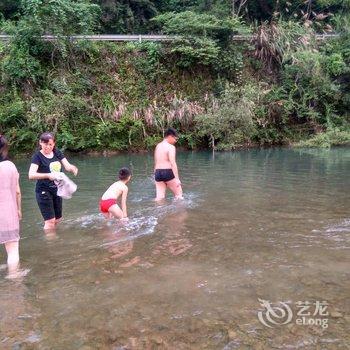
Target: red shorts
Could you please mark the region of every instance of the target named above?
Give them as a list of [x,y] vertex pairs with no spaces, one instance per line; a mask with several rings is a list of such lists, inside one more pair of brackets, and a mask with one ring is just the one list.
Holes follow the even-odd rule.
[[117,204],[117,200],[115,199],[110,199],[102,200],[101,198],[100,203],[100,211],[103,213],[108,213],[109,208],[113,205]]

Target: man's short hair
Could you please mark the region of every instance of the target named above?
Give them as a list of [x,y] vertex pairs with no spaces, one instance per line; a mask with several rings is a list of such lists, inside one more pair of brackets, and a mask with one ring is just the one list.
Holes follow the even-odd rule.
[[173,128],[168,128],[165,133],[164,136],[165,137],[169,136],[178,137],[178,135],[175,129]]
[[129,176],[131,176],[131,172],[129,168],[125,167],[124,167],[119,170],[119,180],[123,180],[121,181],[128,179]]

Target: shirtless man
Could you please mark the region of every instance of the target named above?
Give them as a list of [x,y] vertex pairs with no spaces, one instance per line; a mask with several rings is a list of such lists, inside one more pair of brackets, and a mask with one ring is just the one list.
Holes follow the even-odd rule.
[[154,155],[155,159],[155,164],[154,171],[155,169],[156,192],[156,200],[160,200],[164,199],[167,187],[172,191],[176,199],[182,199],[182,191],[181,182],[179,178],[178,170],[176,162],[176,150],[174,145],[177,141],[178,137],[176,130],[170,127],[165,133],[163,141],[156,146]]

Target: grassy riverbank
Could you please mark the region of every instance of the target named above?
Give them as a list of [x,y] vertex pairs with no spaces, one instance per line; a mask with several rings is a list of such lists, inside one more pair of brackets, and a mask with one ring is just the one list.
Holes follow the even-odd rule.
[[300,141],[294,146],[298,147],[317,147],[326,148],[334,146],[350,146],[350,131],[333,130],[329,130],[329,131],[322,133],[316,135],[308,139]]
[[[39,6],[26,12],[16,21],[4,21],[1,25],[3,32],[13,35],[13,39],[0,45],[0,131],[9,137],[14,152],[22,153],[30,152],[35,148],[38,135],[47,129],[56,132],[59,147],[74,152],[97,151],[135,151],[151,149],[161,139],[163,131],[170,126],[177,128],[181,134],[179,146],[189,149],[213,148],[223,150],[274,145],[305,145],[328,146],[348,143],[350,128],[350,41],[349,21],[344,19],[338,23],[339,36],[325,41],[317,41],[315,28],[293,20],[265,24],[255,27],[236,15],[220,18],[215,15],[190,11],[162,14],[153,20],[163,33],[180,35],[181,39],[165,43],[143,43],[69,42],[61,35],[77,32],[82,33],[90,31],[93,20],[85,13],[90,7],[86,4],[74,13],[84,22],[69,20],[70,12],[64,22],[62,17],[57,18],[54,27],[51,20],[60,4],[49,4],[46,12]],[[256,38],[251,42],[231,42],[231,35],[254,32]],[[42,42],[38,35],[48,32],[60,35],[58,41]]]

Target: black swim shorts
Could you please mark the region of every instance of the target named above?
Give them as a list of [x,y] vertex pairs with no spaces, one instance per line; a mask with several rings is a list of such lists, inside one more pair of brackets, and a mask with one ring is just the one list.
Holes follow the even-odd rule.
[[167,182],[175,178],[174,174],[173,173],[172,169],[156,169],[155,172],[155,181],[160,182]]
[[52,218],[58,219],[62,217],[62,198],[58,196],[57,195],[57,194],[50,191],[39,191],[41,192],[36,192],[36,199],[41,213],[45,221],[47,220],[54,219]]

